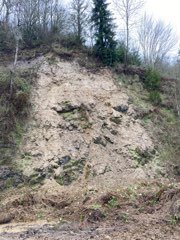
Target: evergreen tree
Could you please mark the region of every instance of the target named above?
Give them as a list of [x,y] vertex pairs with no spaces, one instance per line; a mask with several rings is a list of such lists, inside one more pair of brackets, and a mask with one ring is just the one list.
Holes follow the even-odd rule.
[[92,16],[91,21],[92,19],[93,27],[95,32],[94,34],[95,40],[95,44],[94,48],[96,56],[106,65],[113,65],[116,59],[115,48],[116,50],[116,41],[114,40],[115,34],[113,30],[114,28],[113,20],[111,16],[111,12],[108,9],[108,5],[107,0],[93,0],[94,6],[92,10]]

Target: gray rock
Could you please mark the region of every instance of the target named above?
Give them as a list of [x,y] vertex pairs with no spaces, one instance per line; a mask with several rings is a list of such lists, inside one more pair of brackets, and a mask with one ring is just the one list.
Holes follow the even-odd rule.
[[13,174],[8,166],[0,166],[0,180],[7,180],[8,178],[13,176]]
[[117,135],[118,133],[118,131],[113,129],[111,131],[112,136],[113,135]]
[[75,104],[68,102],[66,103],[62,103],[62,105],[54,106],[52,109],[56,111],[56,112],[60,114],[65,113],[71,112],[74,111],[74,110],[79,108],[81,106],[76,104]]
[[123,104],[113,107],[114,110],[122,113],[126,113],[128,111],[129,107],[128,105]]
[[109,136],[105,136],[103,137],[107,140],[106,141],[112,144],[114,144],[114,142]]
[[117,125],[121,124],[122,120],[122,118],[120,117],[111,117],[110,120],[112,122],[117,124]]
[[180,176],[180,165],[175,165],[174,167],[174,171],[175,175]]
[[46,177],[47,179],[47,173],[45,171],[47,170],[43,170],[40,174],[40,171],[39,173],[35,173],[29,177],[29,183],[32,184],[32,185],[41,183]]
[[9,214],[0,214],[0,224],[6,224],[12,221],[13,220],[13,216]]
[[64,165],[68,163],[69,161],[70,163],[71,157],[67,155],[68,156],[64,156],[58,160],[58,164],[60,165]]
[[24,182],[24,179],[22,174],[14,171],[12,170],[7,166],[0,166],[0,190],[3,190],[7,188],[8,187],[12,187],[10,186],[16,187],[20,184]]
[[178,199],[175,201],[174,202],[171,207],[170,209],[171,213],[171,214],[176,220],[180,221],[180,199]]
[[107,143],[107,141],[103,138],[100,136],[99,136],[95,138],[94,137],[93,141],[95,144],[99,144],[105,147],[106,147]]
[[73,129],[73,126],[69,126],[68,129],[69,131],[73,131],[74,127]]

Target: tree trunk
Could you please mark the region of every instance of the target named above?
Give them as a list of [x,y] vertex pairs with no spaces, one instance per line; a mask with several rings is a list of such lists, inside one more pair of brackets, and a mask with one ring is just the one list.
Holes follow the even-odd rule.
[[128,65],[128,61],[129,47],[129,18],[127,14],[126,19],[126,43],[125,58],[125,69]]

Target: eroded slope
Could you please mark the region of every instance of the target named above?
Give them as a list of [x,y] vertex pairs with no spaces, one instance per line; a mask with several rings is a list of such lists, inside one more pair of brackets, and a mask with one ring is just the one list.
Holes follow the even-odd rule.
[[24,174],[32,177],[32,181],[36,181],[46,179],[54,179],[61,185],[79,184],[85,182],[97,189],[106,189],[120,185],[128,185],[154,176],[152,173],[148,175],[148,168],[139,166],[134,156],[137,151],[142,158],[142,165],[152,158],[154,153],[154,145],[146,130],[142,126],[140,121],[135,119],[136,114],[131,103],[129,98],[123,89],[115,84],[114,80],[110,72],[105,69],[100,70],[99,73],[93,74],[81,68],[75,63],[59,61],[54,65],[50,65],[45,61],[39,70],[39,76],[36,87],[32,94],[32,114],[28,129],[21,147],[21,153],[17,160],[18,165],[23,169]]
[[0,195],[2,210],[0,217],[0,224],[4,223],[13,222],[0,228],[0,235],[2,239],[90,239],[178,239],[179,233],[178,227],[179,211],[179,189],[178,184],[169,184],[170,181],[157,172],[158,168],[156,164],[156,147],[148,131],[144,128],[131,98],[127,94],[127,89],[117,83],[108,69],[100,69],[96,74],[80,67],[76,62],[65,62],[58,59],[53,65],[44,59],[38,72],[37,82],[32,92],[31,99],[32,109],[22,143],[14,161],[17,168],[22,170],[25,177],[25,184],[5,191]]

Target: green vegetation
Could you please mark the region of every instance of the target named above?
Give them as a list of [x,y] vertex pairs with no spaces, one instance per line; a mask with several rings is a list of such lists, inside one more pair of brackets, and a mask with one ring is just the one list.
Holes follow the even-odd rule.
[[37,172],[36,172],[30,176],[29,179],[29,184],[32,185],[41,184],[44,180],[46,176]]
[[[124,62],[126,58],[127,50],[124,42],[120,42],[120,44],[119,42],[116,48],[116,62],[119,63],[124,63]],[[139,55],[138,51],[137,51],[133,49],[128,51],[127,62],[128,65],[135,65],[140,66],[141,64],[141,59]]]
[[149,67],[146,71],[145,76],[145,82],[144,80],[145,87],[149,90],[159,90],[160,86],[161,78],[160,74],[156,71],[150,68]]
[[145,79],[144,83],[145,87],[149,92],[149,100],[155,105],[160,105],[160,104],[162,101],[161,96],[159,90],[160,90],[161,78],[160,74],[156,71],[154,69],[148,68],[146,71],[145,75]]
[[102,208],[103,207],[99,204],[96,203],[92,205],[91,208],[92,209],[97,210]]
[[137,148],[138,149],[133,150],[133,149],[128,150],[130,151],[130,154],[133,159],[136,163],[137,168],[139,166],[143,166],[152,160],[154,156],[154,153],[146,151],[143,151]]
[[0,22],[0,51],[8,51],[8,52],[12,50],[14,43],[14,38],[10,28],[4,25],[3,22]]
[[[64,119],[65,120],[70,122],[73,128],[76,128],[81,127],[83,129],[87,129],[92,127],[92,123],[88,121],[90,120],[89,119],[86,107],[84,106],[80,106],[73,110],[69,110],[63,113],[60,113]],[[69,106],[71,104],[68,102],[64,102],[64,104],[65,108]]]
[[171,216],[169,220],[169,223],[174,226],[175,226],[179,223],[180,219],[179,218],[175,216]]
[[43,220],[44,219],[44,215],[42,211],[41,211],[36,214],[37,218],[37,220]]
[[[137,162],[137,166],[142,165],[149,162],[154,156],[159,165],[169,164],[169,171],[174,172],[178,177],[180,174],[180,164],[179,160],[180,148],[180,136],[179,138],[180,128],[179,119],[175,110],[175,106],[173,94],[173,82],[159,82],[159,75],[149,70],[151,78],[150,76],[148,79],[153,82],[147,86],[149,87],[144,88],[145,85],[141,84],[139,80],[133,81],[133,79],[128,76],[123,75],[123,82],[121,77],[117,78],[127,89],[131,97],[131,101],[136,107],[136,119],[141,119],[144,123],[144,127],[146,127],[153,136],[156,147],[156,154],[155,156],[150,153],[149,157],[146,158],[134,150],[130,150],[131,157]],[[162,91],[161,88],[166,85],[166,91]],[[167,98],[169,105],[166,104]],[[158,89],[152,91],[149,89]],[[160,92],[161,94],[161,98],[159,98]],[[137,81],[140,83],[138,85]]]
[[112,196],[110,200],[108,201],[107,206],[110,208],[114,208],[118,206],[118,200],[116,196]]
[[130,185],[126,190],[124,193],[124,197],[127,199],[133,200],[133,202],[136,198],[137,199],[138,194],[138,190],[139,186],[134,185]]
[[94,49],[96,57],[98,57],[105,65],[109,65],[112,66],[116,59],[115,49],[116,47],[116,41],[114,40],[115,36],[115,32],[113,31],[114,27],[114,24],[112,23],[112,19],[110,11],[108,9],[108,5],[107,0],[93,0],[94,6],[92,10],[92,18],[91,18],[95,32],[95,44]]
[[[28,115],[30,105],[29,104],[29,100],[31,85],[33,82],[33,78],[35,77],[33,69],[29,70],[16,71],[18,72],[14,73],[8,70],[1,70],[0,75],[0,134],[0,143],[1,147],[0,150],[1,158],[1,162],[8,162],[12,156],[13,156],[17,146],[19,145],[24,131],[24,124],[26,119]],[[13,83],[12,90],[12,94],[10,91],[10,83],[11,79]]]
[[129,221],[129,214],[127,213],[123,213],[118,216],[118,220],[120,220],[124,222],[124,223],[128,223]]
[[162,101],[160,93],[157,91],[151,91],[149,94],[149,99],[153,104],[157,106],[158,105],[160,105]]
[[67,163],[63,165],[63,169],[62,173],[58,176],[55,177],[56,181],[61,185],[69,185],[74,181],[78,179],[79,175],[83,173],[84,165],[85,165],[83,160],[79,160],[69,159],[71,160]]

